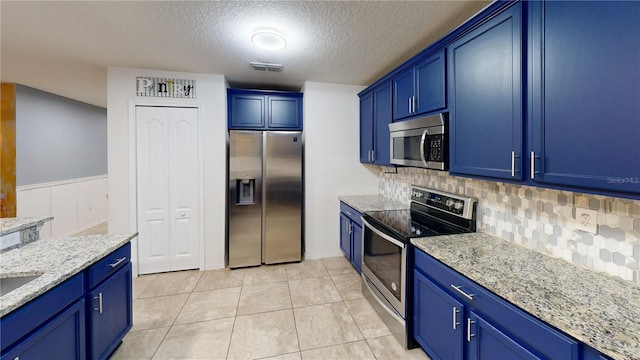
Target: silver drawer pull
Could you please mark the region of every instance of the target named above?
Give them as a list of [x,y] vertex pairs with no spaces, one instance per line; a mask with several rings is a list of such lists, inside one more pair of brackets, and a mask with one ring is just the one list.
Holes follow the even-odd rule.
[[354,215],[349,211],[348,211],[345,213],[349,216],[350,216]]
[[470,300],[473,300],[474,294],[469,294],[462,290],[461,287],[463,286],[456,286],[452,284],[451,283],[451,287],[458,291],[461,294],[465,297]]
[[117,259],[115,263],[109,264],[110,267],[113,268],[117,266],[121,263],[127,259],[127,257],[122,257],[124,258]]

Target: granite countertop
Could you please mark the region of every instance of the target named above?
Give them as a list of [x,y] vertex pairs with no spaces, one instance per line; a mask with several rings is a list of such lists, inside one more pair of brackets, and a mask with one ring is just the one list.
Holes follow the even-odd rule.
[[340,196],[339,200],[354,208],[360,212],[384,210],[395,210],[408,209],[409,207],[408,203],[404,204],[378,195],[357,195],[353,196]]
[[15,218],[17,217],[9,218],[0,218],[0,236],[11,233],[19,231],[33,226],[42,226],[45,222],[53,220],[53,216],[42,216],[40,217],[27,217]]
[[0,297],[0,318],[54,287],[98,261],[136,237],[137,233],[131,234],[95,235],[76,237],[65,236],[49,239],[43,239],[6,252],[1,255],[2,259],[0,263],[0,278],[4,278],[16,276],[42,275],[34,280]]
[[561,259],[554,258],[487,234],[474,233],[468,234],[443,236],[415,239],[411,240],[414,245],[475,282],[524,310],[550,324],[578,340],[615,359],[640,359],[640,287],[628,282],[574,265]]

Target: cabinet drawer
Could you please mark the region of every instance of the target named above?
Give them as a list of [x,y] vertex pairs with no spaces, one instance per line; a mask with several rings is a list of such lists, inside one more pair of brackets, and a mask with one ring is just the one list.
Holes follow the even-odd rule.
[[343,213],[353,221],[362,227],[361,217],[362,215],[361,213],[343,202],[340,202],[340,211]]
[[[579,344],[575,341],[512,304],[494,294],[435,259],[419,249],[415,249],[415,265],[416,269],[431,279],[445,290],[461,301],[472,310],[480,314],[500,330],[535,352],[549,359],[577,359],[579,352]],[[460,291],[469,294],[473,294],[472,300],[465,296]],[[457,286],[460,292],[452,287]]]
[[0,341],[3,351],[20,339],[54,316],[56,313],[65,308],[83,295],[84,291],[84,280],[83,273],[79,273],[66,281],[5,316],[1,318],[2,326],[2,330],[0,333]]
[[87,281],[89,289],[93,288],[107,277],[130,262],[131,250],[131,246],[129,242],[127,244],[116,250],[101,260],[90,267],[87,271]]

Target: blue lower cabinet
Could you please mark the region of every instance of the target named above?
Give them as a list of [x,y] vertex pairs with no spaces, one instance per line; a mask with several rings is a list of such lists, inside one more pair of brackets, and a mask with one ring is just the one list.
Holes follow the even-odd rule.
[[463,359],[464,333],[464,305],[448,294],[416,270],[414,276],[414,307],[413,332],[416,340],[428,355],[433,359],[459,360]]
[[107,359],[118,346],[132,326],[132,266],[130,261],[131,245],[127,243],[84,270],[0,319],[0,331],[1,359]]
[[340,247],[342,251],[348,259],[351,259],[352,254],[351,253],[351,233],[350,228],[351,220],[345,214],[341,212],[340,215]]
[[510,359],[576,360],[580,359],[580,343],[555,329],[535,317],[487,290],[419,249],[414,249],[414,289],[413,304],[414,322],[413,327],[414,337],[428,355],[434,359]]
[[358,273],[362,272],[361,266],[362,262],[362,255],[363,251],[362,242],[362,227],[357,222],[353,222],[352,225],[352,259],[351,261],[353,266],[354,266]]
[[45,359],[86,359],[85,322],[85,303],[82,298],[64,311],[49,321],[29,336],[21,341],[17,346],[7,353],[3,354],[2,359],[38,360]]
[[362,255],[362,232],[361,213],[355,210],[341,201],[340,206],[340,245],[341,249],[358,273],[361,273]]
[[90,292],[87,298],[88,305],[88,330],[90,355],[91,359],[106,359],[117,348],[121,341],[132,326],[132,265],[129,263],[119,270],[103,283]]
[[486,359],[535,360],[540,359],[508,336],[501,332],[488,322],[483,319],[478,315],[471,311],[467,321],[468,330],[467,331],[467,337],[469,352],[468,359]]

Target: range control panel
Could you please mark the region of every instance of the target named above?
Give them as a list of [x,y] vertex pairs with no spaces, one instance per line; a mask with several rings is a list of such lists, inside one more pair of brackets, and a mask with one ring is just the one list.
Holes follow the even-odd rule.
[[466,218],[470,218],[476,200],[477,199],[439,191],[412,186],[411,201],[435,208]]

